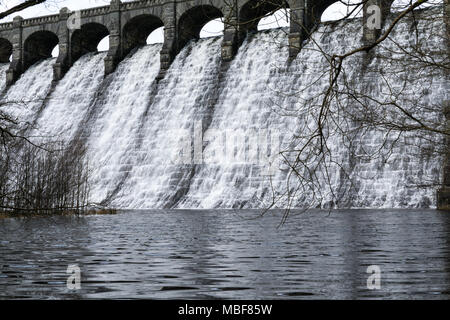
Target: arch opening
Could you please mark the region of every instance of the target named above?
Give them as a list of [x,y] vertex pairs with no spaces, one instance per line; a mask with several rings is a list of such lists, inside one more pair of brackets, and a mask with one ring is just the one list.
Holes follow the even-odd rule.
[[149,44],[164,43],[164,27],[160,27],[156,29],[149,34],[146,40],[146,43]]
[[48,31],[39,31],[34,33],[27,38],[24,43],[24,65],[25,69],[39,61],[45,59],[51,58],[53,50],[58,46],[59,40],[56,34]]
[[6,63],[10,62],[10,59],[12,55],[13,46],[12,45],[7,39],[1,38],[0,39],[0,63]]
[[161,19],[155,16],[146,14],[144,15],[140,15],[131,19],[131,20],[127,22],[123,28],[123,43],[122,41],[123,51],[124,55],[128,54],[132,49],[139,46],[143,46],[147,44],[147,40],[152,32],[159,28],[163,27],[164,25]]
[[102,50],[105,45],[109,45],[109,41],[105,38],[109,36],[109,31],[104,25],[96,23],[89,23],[84,25],[79,29],[75,30],[71,38],[71,44],[72,50],[71,54],[72,58],[72,62],[74,62],[84,55],[91,52],[98,52],[99,48],[100,42],[102,42],[100,50]]
[[104,52],[109,50],[110,44],[110,37],[109,35],[100,40],[100,41],[97,46],[97,52]]
[[199,37],[201,38],[214,37],[222,35],[224,31],[224,25],[223,18],[217,18],[210,21],[203,26],[200,32]]
[[290,9],[286,8],[287,9],[281,9],[277,10],[271,14],[264,17],[260,20],[257,26],[257,31],[270,29],[277,28],[289,27],[290,23]]
[[53,58],[57,58],[59,55],[59,44],[55,47],[54,47],[53,51],[52,49],[51,55]]
[[217,8],[213,6],[209,5],[201,5],[192,8],[186,11],[180,18],[178,25],[180,40],[179,44],[182,47],[189,41],[193,39],[199,39],[201,31],[206,24],[211,21],[219,18],[223,18],[223,13]]
[[[276,23],[276,19],[280,18],[280,14],[286,16],[286,11],[284,14],[282,9],[289,9],[289,5],[286,0],[273,0],[269,1],[263,0],[250,0],[242,6],[239,12],[239,24],[243,32],[253,32],[257,31],[261,20],[264,20],[261,24],[261,30],[269,28]],[[267,25],[269,27],[262,28]]]
[[361,0],[343,0],[339,1],[327,1],[325,7],[319,7],[320,19],[321,22],[334,21],[347,18],[362,17],[363,13],[363,6]]

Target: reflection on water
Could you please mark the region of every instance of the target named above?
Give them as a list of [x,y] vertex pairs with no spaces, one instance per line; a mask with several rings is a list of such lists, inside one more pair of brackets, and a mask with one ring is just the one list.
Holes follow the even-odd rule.
[[[20,219],[0,219],[0,298],[70,299],[75,298],[115,298],[192,299],[207,298],[262,299],[321,299],[407,298],[450,299],[450,214],[434,211],[392,211],[361,210],[325,212],[317,211],[293,216],[283,228],[277,229],[281,213],[273,212],[261,219],[249,219],[258,216],[258,211],[235,211],[219,210],[207,211],[158,210],[150,211],[125,212],[114,216],[66,217],[51,217]],[[66,289],[67,267],[72,264],[79,264],[82,274],[82,289],[77,292]],[[367,290],[367,269],[370,265],[381,266],[381,290]]]

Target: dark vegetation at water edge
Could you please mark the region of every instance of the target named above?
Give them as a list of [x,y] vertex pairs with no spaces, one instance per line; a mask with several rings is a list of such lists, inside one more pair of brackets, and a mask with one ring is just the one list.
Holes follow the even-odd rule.
[[2,155],[1,174],[1,188],[0,207],[16,212],[33,212],[37,214],[49,214],[68,210],[79,211],[86,207],[89,193],[88,180],[88,164],[84,159],[83,147],[79,145],[66,149],[63,145],[54,144],[39,146],[25,144],[21,149],[15,149]]
[[115,213],[115,211],[89,203],[89,163],[85,157],[85,146],[80,140],[67,146],[59,142],[50,142],[37,145],[28,140],[7,138],[3,135],[3,141],[0,153],[0,212],[7,216],[49,215],[50,214],[72,214]]

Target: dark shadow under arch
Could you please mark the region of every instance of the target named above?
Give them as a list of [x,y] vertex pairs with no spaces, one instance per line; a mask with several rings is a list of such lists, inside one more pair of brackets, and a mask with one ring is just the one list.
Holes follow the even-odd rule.
[[127,55],[133,48],[140,46],[146,45],[147,37],[155,30],[159,28],[165,26],[161,19],[155,16],[147,14],[143,14],[135,17],[128,21],[123,28],[122,45],[123,51],[123,55]]
[[30,66],[41,60],[46,59],[52,57],[52,52],[54,48],[58,45],[59,39],[57,35],[52,32],[48,31],[37,31],[29,36],[24,43],[24,69],[26,69]]
[[13,47],[11,43],[11,42],[6,39],[2,38],[0,38],[0,63],[8,63],[9,61],[10,55],[11,57]]
[[97,23],[87,23],[80,28],[82,29],[75,30],[71,37],[71,53],[72,63],[79,59],[82,56],[90,52],[97,52],[97,47],[100,41],[104,38],[109,35],[109,31],[104,25]]
[[200,39],[200,32],[205,24],[212,20],[223,17],[224,16],[220,9],[210,5],[201,5],[192,8],[186,11],[180,18],[178,23],[179,39],[179,44],[181,49],[188,41],[194,39]]

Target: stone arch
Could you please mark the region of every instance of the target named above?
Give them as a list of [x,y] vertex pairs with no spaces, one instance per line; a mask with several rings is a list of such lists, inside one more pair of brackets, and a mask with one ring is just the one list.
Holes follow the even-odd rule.
[[8,63],[9,61],[10,55],[11,57],[13,47],[10,41],[6,39],[2,38],[0,38],[0,63]]
[[273,13],[278,10],[282,9],[286,9],[290,8],[288,1],[284,0],[272,0],[268,1],[264,0],[248,0],[239,10],[238,16],[239,18],[239,27],[242,33],[250,31],[257,31],[258,25],[261,19],[267,15]]
[[59,42],[59,38],[55,33],[48,31],[38,31],[33,33],[25,39],[23,49],[23,59],[24,71],[30,66],[34,64],[40,60],[45,59],[52,57],[52,53],[53,49],[57,46]]
[[110,34],[108,28],[102,24],[96,23],[87,23],[82,25],[80,29],[75,30],[71,36],[71,59],[72,63],[79,59],[82,56],[90,52],[97,52],[97,47],[100,41],[104,38]]
[[159,28],[164,26],[163,21],[158,17],[153,15],[147,14],[143,14],[132,18],[125,24],[122,30],[122,45],[123,55],[127,55],[133,48],[147,44],[146,43],[147,37],[155,30]]
[[189,41],[193,39],[198,39],[200,36],[200,32],[204,25],[210,21],[224,16],[221,10],[214,6],[210,5],[200,5],[189,9],[182,14],[178,21],[179,47],[180,49]]

